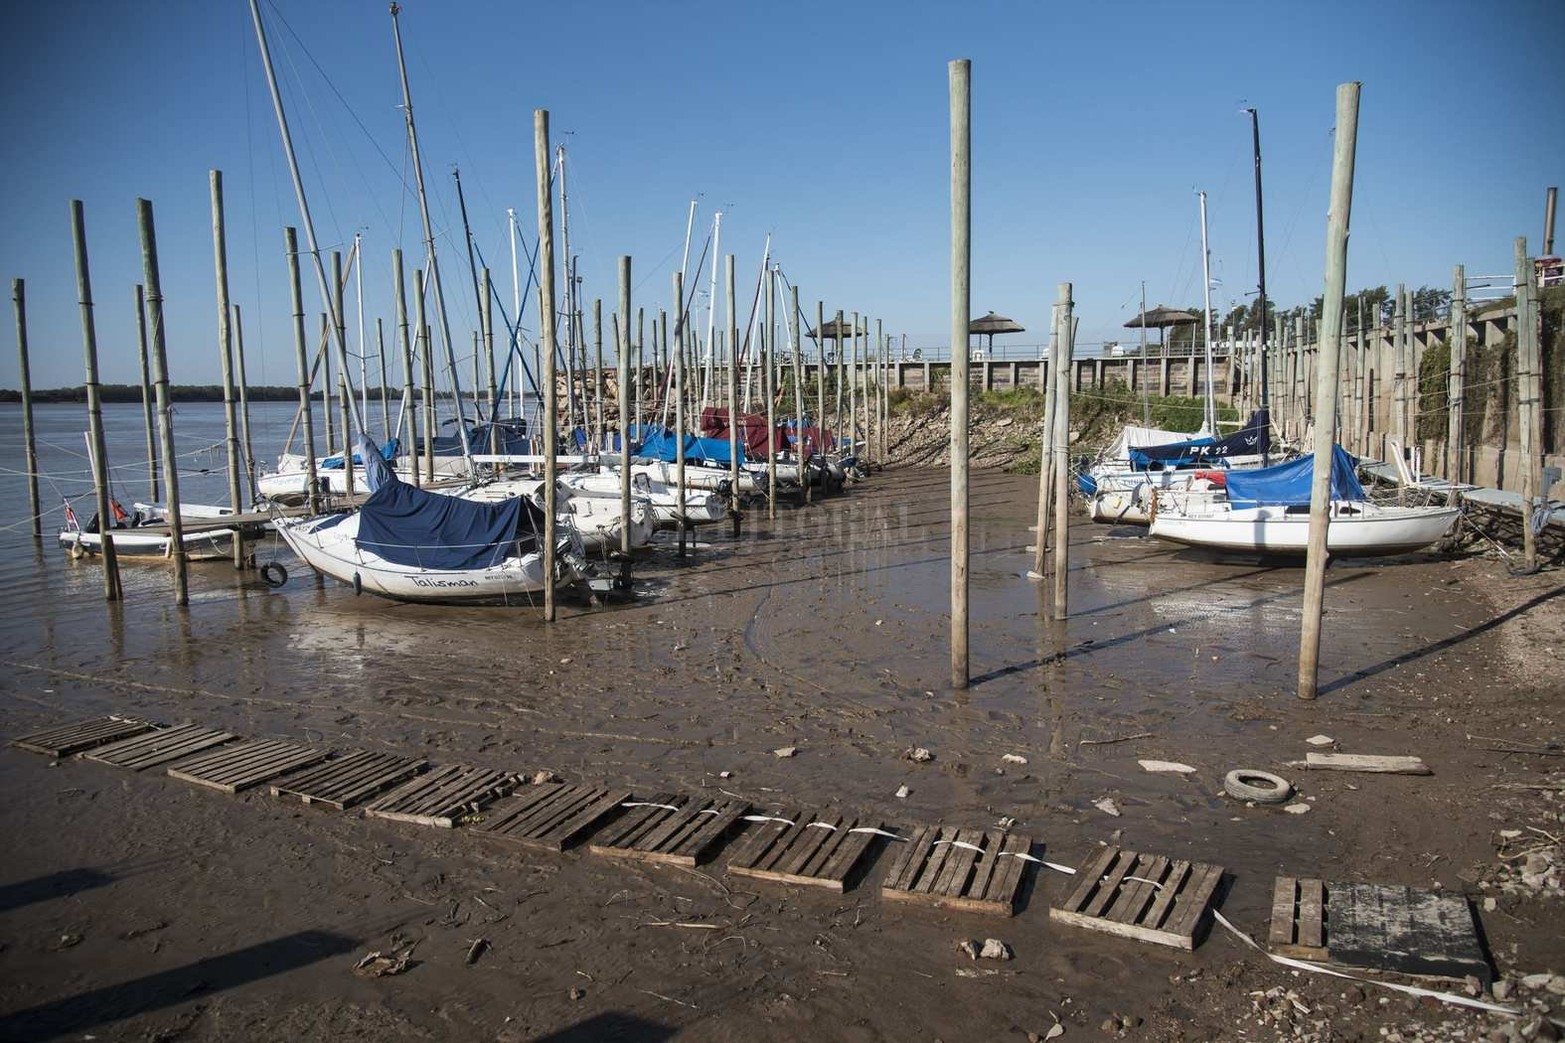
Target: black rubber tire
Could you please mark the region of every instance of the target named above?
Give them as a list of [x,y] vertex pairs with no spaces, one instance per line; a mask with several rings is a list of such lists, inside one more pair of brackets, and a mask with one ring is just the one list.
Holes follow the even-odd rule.
[[1255,769],[1236,769],[1227,773],[1223,783],[1226,792],[1237,799],[1263,804],[1275,804],[1284,802],[1292,796],[1293,789],[1290,783],[1275,774]]
[[262,565],[259,570],[260,577],[269,587],[280,588],[287,582],[288,576],[286,568],[280,563],[274,561]]

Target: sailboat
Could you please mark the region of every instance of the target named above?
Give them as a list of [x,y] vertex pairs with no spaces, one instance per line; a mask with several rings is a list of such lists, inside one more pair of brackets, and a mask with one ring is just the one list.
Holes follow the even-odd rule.
[[[1173,542],[1228,551],[1294,556],[1306,554],[1308,543],[1310,490],[1314,464],[1311,456],[1266,467],[1228,472],[1225,498],[1182,498],[1176,493],[1158,495],[1151,506],[1150,535]],[[1390,506],[1370,502],[1355,474],[1356,462],[1341,446],[1334,446],[1326,549],[1333,555],[1357,557],[1392,555],[1419,550],[1444,538],[1461,514],[1459,508]]]

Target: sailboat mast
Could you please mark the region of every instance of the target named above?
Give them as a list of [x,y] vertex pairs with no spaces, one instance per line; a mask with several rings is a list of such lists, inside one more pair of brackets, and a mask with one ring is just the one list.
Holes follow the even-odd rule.
[[[1258,264],[1259,367],[1260,397],[1261,409],[1267,412],[1269,423],[1269,390],[1267,332],[1267,306],[1262,183],[1262,163],[1257,110],[1249,107],[1248,112],[1252,123]],[[1269,438],[1263,440],[1263,465],[1269,464]]]
[[[517,227],[514,208],[507,208],[513,289],[513,314],[516,324],[520,325],[521,305],[521,297],[518,258],[516,246]],[[513,370],[511,416],[520,418],[523,414],[520,402],[520,374]],[[513,329],[512,342],[512,350],[519,353],[520,349],[517,338]]]
[[1216,412],[1212,376],[1213,359],[1211,340],[1212,321],[1211,310],[1211,296],[1210,255],[1207,232],[1206,193],[1202,190],[1199,194],[1200,203],[1203,265],[1203,283],[1204,305],[1203,327],[1205,382],[1205,412],[1207,428],[1212,437],[1217,437]]
[[463,456],[471,472],[471,449],[461,400],[460,379],[452,342],[426,194],[424,177],[398,20],[400,6],[393,2],[390,7],[403,96],[405,119],[426,246],[428,271],[433,290],[452,387],[458,432]]
[[[251,13],[285,152],[305,232],[310,255],[313,261],[322,300],[330,316],[330,327],[339,332],[336,338],[339,363],[345,373],[347,365],[347,349],[333,301],[333,297],[329,290],[325,270],[318,247],[312,220],[273,66],[257,0],[250,0]],[[359,429],[363,432],[363,418],[350,396],[350,405]]]

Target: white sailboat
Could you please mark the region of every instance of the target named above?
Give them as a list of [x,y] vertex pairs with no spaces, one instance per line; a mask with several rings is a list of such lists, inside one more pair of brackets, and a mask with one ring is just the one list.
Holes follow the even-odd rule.
[[[1228,473],[1226,499],[1159,497],[1153,507],[1150,532],[1154,537],[1184,544],[1226,551],[1295,556],[1305,554],[1308,544],[1310,484],[1313,471],[1313,456],[1268,467]],[[1456,507],[1411,507],[1382,505],[1370,501],[1356,478],[1353,460],[1339,445],[1334,451],[1326,550],[1333,555],[1355,557],[1394,555],[1419,550],[1441,540],[1450,530],[1461,513]]]

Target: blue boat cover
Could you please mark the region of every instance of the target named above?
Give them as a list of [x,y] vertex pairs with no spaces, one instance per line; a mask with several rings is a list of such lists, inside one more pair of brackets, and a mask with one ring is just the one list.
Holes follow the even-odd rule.
[[[730,446],[726,439],[703,438],[687,434],[684,438],[684,453],[687,462],[714,465],[729,466],[731,461]],[[636,454],[638,458],[675,462],[679,443],[673,431],[665,430],[661,432],[649,431]]]
[[358,439],[358,445],[355,454],[355,462],[369,461],[364,467],[363,474],[368,490],[373,494],[376,490],[389,481],[396,481],[395,476],[386,458],[377,453],[373,444],[367,437],[361,434]]
[[[1310,503],[1314,456],[1308,455],[1298,459],[1264,468],[1240,468],[1225,473],[1228,501],[1237,509],[1265,505],[1306,505]],[[1366,495],[1356,476],[1356,460],[1339,445],[1333,447],[1331,483],[1331,500],[1364,500]]]
[[1254,412],[1240,431],[1221,439],[1206,437],[1157,446],[1133,447],[1128,451],[1132,470],[1164,469],[1197,466],[1220,466],[1227,457],[1257,455],[1269,450],[1269,415],[1267,410],[1261,409]]
[[[530,452],[525,421],[501,421],[493,425],[485,423],[469,423],[469,445],[472,453],[482,455],[492,453],[522,455]],[[433,441],[433,449],[436,456],[460,456],[462,452],[460,435],[453,430],[451,434],[438,436]],[[499,432],[498,450],[491,448],[490,428]]]
[[511,553],[523,554],[536,549],[544,515],[528,498],[514,497],[498,503],[478,502],[432,493],[400,481],[383,462],[366,473],[373,492],[360,509],[356,545],[394,564],[445,570],[479,569],[498,565]]
[[[365,459],[379,455],[384,461],[394,460],[399,451],[399,441],[391,438],[377,451],[371,442],[367,444],[368,453],[365,452],[367,440],[361,438],[360,444],[353,453],[353,462],[356,467],[362,466]],[[322,458],[318,465],[318,469],[341,470],[345,466],[342,453]]]

